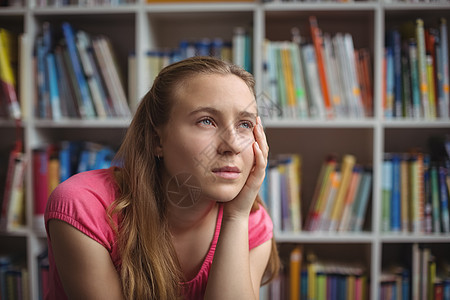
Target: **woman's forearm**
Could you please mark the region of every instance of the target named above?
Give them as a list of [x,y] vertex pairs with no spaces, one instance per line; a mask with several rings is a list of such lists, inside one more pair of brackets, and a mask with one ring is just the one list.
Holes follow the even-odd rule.
[[250,260],[248,236],[248,217],[227,217],[224,215],[222,222],[221,232],[219,238],[212,265],[205,294],[205,299],[227,299],[231,300],[244,299],[257,299],[253,286],[250,269]]

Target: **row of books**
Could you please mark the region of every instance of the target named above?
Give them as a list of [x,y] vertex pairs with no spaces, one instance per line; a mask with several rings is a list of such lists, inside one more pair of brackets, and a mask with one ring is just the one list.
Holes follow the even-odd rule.
[[38,281],[39,287],[38,285],[39,293],[39,299],[45,299],[45,294],[49,287],[49,266],[48,253],[48,249],[45,249],[44,251],[40,253],[37,257],[38,275]]
[[28,285],[29,279],[28,271],[25,266],[24,259],[16,256],[10,255],[2,255],[0,258],[0,299],[14,299],[21,300],[30,299],[30,290]]
[[331,155],[325,159],[321,167],[319,175],[304,227],[309,231],[348,231],[357,232],[362,231],[371,194],[372,180],[372,170],[368,167],[364,167],[356,162],[356,156],[347,154],[342,157],[340,164],[336,155]]
[[292,41],[284,41],[280,42],[266,41],[265,45],[264,56],[265,65],[264,80],[265,93],[276,108],[268,111],[277,112],[267,116],[273,118],[318,118],[322,119],[343,118],[361,118],[372,116],[373,104],[372,71],[370,54],[367,49],[354,50],[352,34],[346,33],[338,33],[333,36],[328,33],[322,33],[315,16],[310,16],[309,21],[311,34],[311,38],[300,36],[298,28],[292,28]]
[[317,300],[336,299],[346,299],[357,300],[368,299],[368,294],[369,286],[364,267],[359,265],[333,262],[320,260],[314,253],[309,253],[305,254],[302,246],[296,246],[290,253],[289,264],[287,268],[284,268],[279,277],[273,282],[269,286],[261,295],[261,299],[313,299]]
[[42,34],[37,37],[35,47],[37,95],[37,106],[35,110],[37,117],[44,119],[50,119],[57,120],[65,118],[99,119],[115,117],[122,118],[129,118],[131,114],[125,93],[123,82],[109,38],[103,35],[92,36],[83,30],[75,30],[70,23],[65,22],[61,24],[62,38],[58,39],[57,30],[48,22],[44,22],[42,26]]
[[356,163],[356,157],[350,154],[344,155],[340,164],[336,155],[331,155],[323,161],[312,199],[304,222],[303,223],[301,210],[302,206],[302,185],[301,181],[302,173],[301,169],[302,157],[298,154],[278,155],[278,157],[270,162],[266,178],[261,189],[261,196],[268,205],[273,220],[274,226],[277,230],[298,232],[302,230],[313,231],[350,231],[357,232],[362,230],[371,196],[372,178],[372,169]]
[[426,27],[422,19],[404,23],[401,27],[391,29],[386,32],[385,53],[385,75],[384,114],[386,118],[422,118],[430,120],[438,118],[449,119],[449,105],[448,36],[446,18],[441,18],[438,24]]
[[445,300],[450,299],[450,265],[446,258],[437,258],[433,253],[431,249],[425,245],[413,244],[411,252],[411,263],[406,266],[396,264],[383,268],[380,278],[380,299],[393,300],[401,300],[405,299],[420,300]]
[[57,185],[76,173],[97,169],[108,168],[111,166],[113,157],[116,152],[108,146],[92,142],[63,141],[56,144],[51,144],[33,151],[32,159],[33,169],[33,175],[34,217],[33,224],[34,228],[40,230],[44,229],[43,217],[48,198],[53,190]]
[[448,204],[450,183],[449,167],[449,163],[431,161],[429,154],[419,152],[417,153],[386,153],[384,159],[382,170],[383,175],[382,184],[382,231],[387,232],[404,232],[425,233],[429,234],[434,233],[450,233],[450,225]]
[[18,66],[18,60],[19,38],[12,32],[4,28],[0,28],[0,106],[0,118],[9,118],[19,120],[21,117],[21,111],[18,98],[17,88]]
[[424,299],[429,300],[450,299],[450,263],[447,256],[442,259],[438,260],[429,247],[417,244],[413,244],[412,249],[412,257],[411,272],[412,276],[411,285],[411,299],[414,300]]
[[149,82],[149,88],[157,75],[163,67],[180,60],[195,56],[212,56],[226,61],[235,63],[252,73],[252,45],[251,36],[246,28],[240,27],[236,27],[233,32],[233,36],[231,40],[224,40],[218,37],[212,39],[208,38],[197,40],[183,40],[179,42],[178,48],[174,49],[152,50],[146,52],[146,63],[145,74],[146,80],[143,82]]

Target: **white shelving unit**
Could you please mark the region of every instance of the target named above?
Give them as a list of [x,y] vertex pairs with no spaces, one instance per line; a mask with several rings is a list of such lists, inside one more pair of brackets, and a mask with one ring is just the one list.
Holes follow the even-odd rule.
[[[253,33],[254,74],[257,82],[258,95],[262,89],[262,42],[267,38],[271,40],[289,40],[291,27],[298,26],[303,36],[309,36],[308,15],[315,15],[323,32],[351,32],[356,48],[367,47],[372,55],[374,98],[374,117],[362,120],[300,120],[264,121],[272,154],[292,152],[301,153],[304,159],[302,215],[307,211],[320,164],[326,154],[333,152],[339,154],[354,153],[359,162],[373,166],[372,195],[369,210],[369,216],[364,225],[364,232],[359,234],[294,233],[276,232],[276,237],[280,245],[302,244],[332,259],[360,259],[367,268],[371,284],[370,299],[379,299],[378,283],[383,265],[400,257],[404,251],[410,251],[411,244],[418,243],[430,245],[439,252],[450,253],[450,235],[393,235],[380,232],[381,206],[381,166],[384,151],[405,151],[414,146],[425,147],[427,138],[435,134],[448,134],[450,130],[450,120],[424,121],[396,120],[383,120],[382,101],[382,66],[385,29],[402,21],[423,17],[426,23],[440,16],[445,17],[450,21],[450,5],[447,1],[428,3],[386,3],[380,1],[340,3],[319,2],[309,3],[295,2],[254,3],[248,2],[149,4],[142,2],[119,6],[83,7],[37,7],[32,0],[22,8],[0,8],[0,26],[11,30],[16,33],[26,33],[32,46],[44,20],[57,26],[64,21],[70,21],[76,29],[84,29],[88,32],[105,34],[110,37],[118,57],[121,69],[127,78],[127,58],[130,51],[135,51],[137,59],[136,81],[133,85],[137,95],[142,96],[148,89],[149,83],[143,81],[145,52],[150,49],[176,46],[181,39],[192,39],[220,37],[231,40],[234,28],[240,26],[251,28]],[[38,120],[33,116],[34,88],[34,70],[30,63],[25,82],[20,83],[29,93],[21,101],[28,113],[19,130],[23,135],[26,154],[29,160],[33,149],[48,142],[54,142],[64,139],[83,139],[118,146],[130,120],[87,121],[83,120],[58,121]],[[45,233],[33,229],[32,165],[28,164],[26,182],[27,197],[26,202],[28,225],[24,230],[0,234],[0,253],[22,253],[27,259],[31,299],[38,299],[37,255],[46,247]],[[14,123],[7,120],[0,120],[0,157],[3,161],[14,142],[16,130]],[[33,46],[27,49],[29,57],[33,57]],[[132,108],[136,107],[137,99],[131,99]]]

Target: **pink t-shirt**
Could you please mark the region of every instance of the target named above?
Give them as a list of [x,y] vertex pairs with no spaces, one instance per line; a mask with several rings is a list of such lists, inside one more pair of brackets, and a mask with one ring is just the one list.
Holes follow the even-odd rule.
[[[45,215],[45,222],[48,236],[48,219],[58,219],[64,221],[73,226],[105,247],[110,254],[111,259],[117,270],[119,266],[120,260],[116,243],[116,236],[108,221],[107,210],[118,194],[118,188],[113,175],[113,168],[84,172],[73,176],[58,186],[50,196]],[[209,273],[220,231],[222,216],[222,206],[220,206],[216,224],[216,228],[212,243],[199,272],[193,279],[183,284],[185,299],[202,299],[205,291]],[[273,224],[266,210],[261,206],[258,210],[250,214],[249,221],[249,249],[253,249],[272,238]],[[49,289],[46,294],[46,299],[67,299],[55,265],[50,239],[48,239],[50,269],[49,276]],[[117,217],[113,221],[117,223]]]

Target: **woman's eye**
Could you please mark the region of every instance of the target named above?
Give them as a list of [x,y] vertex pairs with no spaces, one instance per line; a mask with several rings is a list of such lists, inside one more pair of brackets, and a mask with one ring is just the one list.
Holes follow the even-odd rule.
[[214,124],[212,120],[208,118],[206,118],[199,121],[199,123],[203,125],[209,126],[213,126]]
[[240,123],[239,126],[246,129],[253,129],[254,126],[252,122],[248,121],[244,121]]

